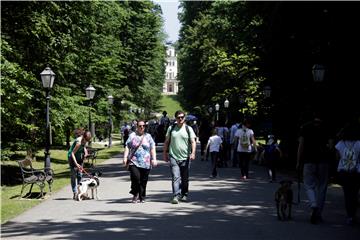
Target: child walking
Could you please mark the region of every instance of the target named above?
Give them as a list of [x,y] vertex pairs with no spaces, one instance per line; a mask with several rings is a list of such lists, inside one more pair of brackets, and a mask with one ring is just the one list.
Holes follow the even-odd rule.
[[222,142],[223,142],[220,136],[217,135],[216,130],[217,129],[213,129],[211,133],[211,136],[208,141],[205,152],[209,149],[211,161],[211,173],[210,178],[216,178],[218,174],[217,173],[217,161],[219,157],[219,153],[221,148],[222,148]]
[[276,182],[276,168],[280,159],[282,155],[282,152],[278,145],[277,140],[274,136],[275,135],[269,135],[269,139],[267,143],[264,148],[264,159],[269,179],[269,182]]

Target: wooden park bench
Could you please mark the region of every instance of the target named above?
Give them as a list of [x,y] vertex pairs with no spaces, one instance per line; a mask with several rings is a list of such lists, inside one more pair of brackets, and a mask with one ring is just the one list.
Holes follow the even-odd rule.
[[98,150],[99,149],[88,147],[87,148],[88,153],[89,157],[88,155],[87,160],[90,165],[90,166],[95,167],[96,165],[96,161]]
[[50,195],[51,193],[51,188],[54,178],[54,172],[51,168],[35,169],[33,168],[31,159],[25,159],[23,160],[19,160],[18,163],[21,171],[22,179],[22,187],[21,192],[19,198],[22,198],[24,189],[27,185],[31,185],[29,191],[26,195],[30,195],[34,184],[38,185],[40,189],[40,195],[42,199],[44,195],[44,190],[46,183],[48,183]]

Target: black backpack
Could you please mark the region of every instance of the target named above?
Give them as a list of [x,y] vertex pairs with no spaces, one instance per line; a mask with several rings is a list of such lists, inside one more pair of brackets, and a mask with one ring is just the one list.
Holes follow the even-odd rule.
[[272,145],[266,145],[264,149],[264,157],[265,161],[271,162],[276,161],[280,158],[279,153],[275,144],[270,144]]

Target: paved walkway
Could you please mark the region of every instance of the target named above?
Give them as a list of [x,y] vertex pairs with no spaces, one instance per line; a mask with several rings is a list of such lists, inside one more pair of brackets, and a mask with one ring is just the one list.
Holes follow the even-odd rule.
[[[293,207],[293,221],[283,222],[277,221],[273,194],[279,184],[267,182],[264,169],[255,165],[251,166],[251,179],[244,181],[240,180],[239,169],[231,168],[223,168],[219,169],[220,178],[213,180],[209,180],[209,162],[194,161],[191,167],[190,194],[190,202],[176,205],[169,204],[171,194],[170,173],[167,164],[161,161],[159,166],[152,170],[148,185],[148,198],[146,203],[131,204],[130,199],[129,188],[130,184],[128,172],[121,167],[121,160],[120,155],[110,159],[100,166],[103,172],[99,192],[100,200],[87,200],[78,202],[71,199],[72,194],[69,186],[54,194],[47,200],[2,226],[2,234],[1,239],[68,239],[123,239],[127,240],[138,239],[167,239],[171,240],[180,239],[194,239],[199,240],[224,239],[228,240],[235,239],[285,239],[304,240],[319,239],[334,240],[342,239],[351,240],[360,239],[360,226],[352,227],[344,225],[345,213],[341,189],[331,187],[329,191],[324,214],[324,223],[317,225],[309,224],[309,214],[303,190],[301,204]],[[296,186],[294,190],[296,196]]]

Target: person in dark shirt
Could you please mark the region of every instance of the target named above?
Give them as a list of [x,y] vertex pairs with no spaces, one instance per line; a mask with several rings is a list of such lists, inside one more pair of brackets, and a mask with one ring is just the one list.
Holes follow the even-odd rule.
[[315,112],[313,120],[303,125],[300,129],[298,150],[297,159],[297,169],[301,169],[303,165],[303,178],[304,186],[312,211],[310,221],[312,224],[316,224],[322,220],[322,213],[326,197],[330,162],[329,153],[331,148],[333,148],[333,141],[330,132],[324,124],[319,114]]

